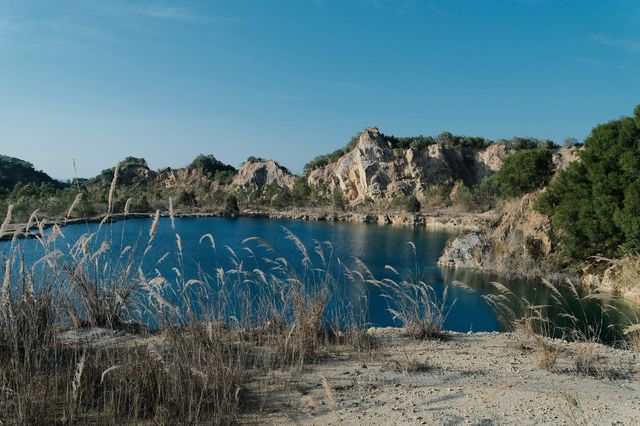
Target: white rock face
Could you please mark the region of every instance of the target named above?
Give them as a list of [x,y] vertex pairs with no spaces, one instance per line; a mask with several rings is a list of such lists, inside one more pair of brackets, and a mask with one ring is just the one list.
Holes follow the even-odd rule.
[[575,146],[568,147],[563,147],[553,154],[553,161],[557,171],[563,170],[571,163],[575,161],[579,160],[579,152],[583,149]]
[[456,268],[482,268],[482,253],[489,251],[491,248],[484,235],[473,232],[455,238],[448,244],[445,252],[438,262],[440,266]]
[[293,187],[294,177],[286,168],[281,166],[276,162],[272,160],[265,161],[248,161],[244,163],[233,180],[232,185],[248,188],[249,187],[259,188],[274,183],[280,187]]
[[340,189],[349,201],[358,201],[367,197],[376,198],[389,198],[400,193],[417,195],[430,185],[444,183],[452,183],[461,179],[469,184],[476,183],[484,177],[491,174],[501,167],[503,159],[510,153],[503,145],[493,145],[483,149],[459,146],[451,146],[442,142],[431,145],[426,150],[408,149],[394,149],[377,127],[366,128],[360,135],[356,147],[334,162],[311,171],[307,176],[308,184],[316,186],[326,186],[331,192]]
[[458,268],[474,268],[515,275],[528,276],[537,274],[536,269],[542,259],[550,255],[552,251],[552,246],[549,234],[551,227],[549,218],[537,212],[533,207],[535,200],[539,192],[524,195],[518,199],[508,201],[503,207],[503,213],[499,222],[496,226],[478,233],[474,232],[459,236],[450,241],[445,248],[444,252],[438,262],[439,266]]

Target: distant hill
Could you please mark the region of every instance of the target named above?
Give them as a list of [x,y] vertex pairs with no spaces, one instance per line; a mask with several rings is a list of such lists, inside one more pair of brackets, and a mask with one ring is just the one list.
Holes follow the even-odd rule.
[[36,184],[49,183],[58,186],[62,186],[62,183],[54,179],[44,172],[34,168],[33,164],[20,159],[3,155],[0,155],[0,188],[3,188],[7,191],[12,191],[19,182],[25,184],[29,183]]

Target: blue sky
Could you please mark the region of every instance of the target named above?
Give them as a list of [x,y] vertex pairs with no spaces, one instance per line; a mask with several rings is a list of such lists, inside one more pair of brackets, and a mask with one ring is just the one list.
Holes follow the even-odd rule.
[[583,139],[595,124],[629,114],[640,101],[640,1],[534,0],[467,1],[369,0],[246,0],[210,1],[103,0],[0,0],[0,153],[26,159],[58,178],[73,177],[72,158],[76,158],[79,176],[91,176],[128,155],[145,157],[153,168],[185,166],[197,153],[209,153],[236,166],[250,155],[274,158],[298,173],[308,159],[343,146],[351,136],[366,126],[377,125],[386,134],[403,135],[453,133],[499,138],[531,136],[561,141],[568,136]]

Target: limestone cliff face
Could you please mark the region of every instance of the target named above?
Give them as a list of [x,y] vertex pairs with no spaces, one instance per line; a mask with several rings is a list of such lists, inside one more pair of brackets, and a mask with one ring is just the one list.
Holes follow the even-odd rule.
[[571,146],[569,147],[563,147],[561,148],[553,154],[553,161],[557,171],[563,170],[571,163],[578,160],[580,151],[582,151],[582,147]]
[[201,169],[193,169],[184,167],[176,169],[168,168],[159,171],[157,178],[163,188],[180,188],[192,186],[196,184],[202,183],[214,189],[220,186],[219,184],[209,177],[205,175]]
[[248,161],[244,163],[233,180],[232,185],[247,188],[251,187],[258,188],[274,183],[280,187],[292,187],[295,177],[285,168],[281,166],[276,162],[272,160],[262,160],[258,161]]
[[445,267],[464,268],[472,268],[514,275],[529,276],[538,275],[541,270],[541,261],[552,253],[552,247],[549,233],[551,225],[548,217],[537,212],[533,208],[534,201],[539,192],[524,195],[522,198],[507,202],[503,207],[503,213],[497,225],[493,228],[460,236],[449,242],[437,264]]
[[358,201],[367,197],[376,198],[389,198],[400,193],[417,195],[432,184],[449,183],[461,180],[469,184],[474,184],[501,167],[503,159],[510,154],[503,145],[492,145],[487,148],[475,148],[451,145],[441,142],[434,144],[423,150],[411,149],[394,149],[377,127],[364,129],[360,135],[354,148],[334,162],[309,172],[306,179],[310,185],[327,187],[331,192],[340,189],[349,201]]

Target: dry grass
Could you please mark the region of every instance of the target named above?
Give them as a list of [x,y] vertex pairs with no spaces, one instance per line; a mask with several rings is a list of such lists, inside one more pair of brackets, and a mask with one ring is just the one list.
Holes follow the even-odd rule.
[[[602,295],[591,293],[583,293],[571,282],[567,282],[565,291],[561,291],[557,286],[547,281],[542,281],[549,293],[552,304],[546,305],[537,305],[525,298],[520,298],[502,284],[492,283],[498,293],[482,296],[496,312],[505,329],[516,331],[520,338],[518,345],[523,349],[531,349],[537,354],[539,367],[557,372],[566,372],[566,369],[556,368],[561,357],[569,357],[575,373],[599,378],[616,379],[627,378],[632,374],[627,365],[612,366],[595,354],[594,345],[599,344],[606,330],[603,320],[607,315],[617,315],[630,322],[619,309],[608,303],[600,303],[601,315],[590,313],[588,303],[596,299],[600,299]],[[561,353],[559,346],[554,342],[554,338],[575,342],[578,349],[572,353],[566,354]],[[627,345],[634,346],[634,329],[632,325],[627,330]]]
[[[228,247],[233,268],[218,268],[213,277],[200,270],[197,277],[185,277],[183,245],[179,234],[175,234],[175,279],[162,276],[157,270],[145,271],[145,265],[163,263],[166,254],[154,261],[150,257],[160,222],[160,211],[155,213],[146,243],[112,252],[118,241],[109,231],[105,241],[99,232],[109,226],[114,207],[110,201],[108,213],[96,232],[85,234],[76,241],[69,241],[57,225],[46,233],[44,222],[33,216],[34,226],[38,228],[37,244],[44,256],[32,265],[25,260],[18,243],[13,241],[3,260],[0,329],[0,423],[23,424],[150,423],[155,424],[234,423],[242,411],[261,409],[252,405],[257,398],[248,394],[247,381],[279,371],[296,371],[328,350],[369,351],[376,347],[374,339],[363,330],[364,317],[353,316],[346,322],[334,302],[328,311],[329,299],[343,273],[354,285],[364,286],[362,275],[351,271],[336,271],[331,247],[315,246],[323,264],[313,266],[304,244],[288,231],[284,233],[298,248],[303,261],[296,267],[283,257],[266,258],[266,268],[246,270],[243,261]],[[327,398],[338,419],[337,405],[329,384],[324,382]],[[247,239],[244,249],[257,260],[251,244],[267,245],[262,241]],[[117,167],[110,190],[110,200],[114,197],[118,173]],[[0,232],[5,233],[11,222],[11,208]],[[215,255],[216,245],[210,234],[200,241],[209,242]],[[171,228],[175,232],[173,209],[170,205]]]
[[627,337],[629,345],[629,349],[637,353],[640,353],[640,324],[633,324],[625,329],[625,334]]
[[558,359],[560,355],[560,349],[558,345],[545,339],[539,337],[535,339],[536,345],[535,347],[538,355],[538,363],[539,367],[549,370],[553,370],[557,363]]
[[[455,304],[456,300],[449,300],[449,285],[445,286],[440,297],[433,287],[421,280],[418,268],[417,255],[414,244],[410,243],[416,262],[416,269],[404,275],[391,266],[386,264],[386,269],[395,275],[396,280],[388,278],[383,280],[370,279],[366,281],[380,290],[381,294],[388,302],[388,309],[392,316],[415,340],[434,339],[443,339],[447,337],[444,327],[444,323],[450,311]],[[454,281],[452,284],[466,291],[472,291],[466,284]]]

